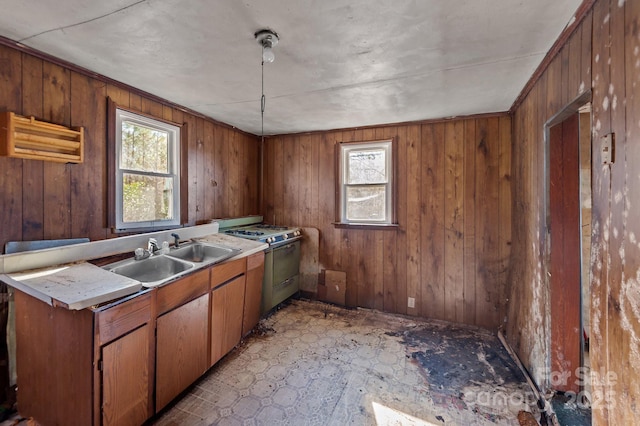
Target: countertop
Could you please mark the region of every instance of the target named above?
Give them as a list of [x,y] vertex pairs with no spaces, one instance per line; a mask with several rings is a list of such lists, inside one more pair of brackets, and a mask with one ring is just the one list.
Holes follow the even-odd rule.
[[[136,293],[142,290],[143,286],[140,282],[111,272],[87,262],[76,262],[67,264],[3,275],[1,277],[7,284],[32,296],[50,305],[76,310],[85,308]],[[243,251],[229,260],[245,257],[268,248],[268,244],[218,233],[195,238],[199,241],[213,243],[243,250]],[[212,265],[202,265],[207,268]]]

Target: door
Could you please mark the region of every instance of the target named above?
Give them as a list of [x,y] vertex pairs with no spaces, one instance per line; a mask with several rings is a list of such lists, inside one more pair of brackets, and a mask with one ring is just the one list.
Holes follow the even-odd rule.
[[208,368],[208,332],[209,294],[206,294],[169,312],[157,318],[156,393],[156,413],[165,407],[169,402],[201,376]]
[[137,426],[145,422],[149,415],[149,348],[150,324],[145,325],[106,345],[102,349],[102,425],[126,425]]
[[549,195],[550,229],[551,315],[551,379],[553,388],[562,391],[580,392],[580,383],[577,371],[581,363],[581,235],[579,136],[579,116],[576,112],[562,122],[550,128],[549,149]]
[[215,364],[221,358],[234,348],[241,338],[243,317],[243,312],[245,288],[245,275],[242,275],[216,288],[212,291],[211,314],[211,365]]

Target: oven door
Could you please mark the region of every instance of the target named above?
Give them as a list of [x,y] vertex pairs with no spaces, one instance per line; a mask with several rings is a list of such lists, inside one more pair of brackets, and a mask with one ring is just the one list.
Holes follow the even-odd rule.
[[273,249],[273,276],[274,284],[282,282],[296,275],[299,273],[300,257],[300,241],[293,241],[293,242],[282,245]]
[[266,250],[265,255],[265,272],[262,293],[261,313],[264,314],[280,303],[298,292],[299,286],[300,240],[294,240]]

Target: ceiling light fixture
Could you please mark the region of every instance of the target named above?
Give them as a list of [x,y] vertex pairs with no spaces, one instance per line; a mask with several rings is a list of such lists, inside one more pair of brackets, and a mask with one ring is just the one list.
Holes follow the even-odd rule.
[[275,60],[275,55],[272,48],[277,45],[279,41],[279,36],[274,31],[267,29],[258,30],[254,35],[255,38],[262,47],[261,78],[261,132],[260,155],[260,176],[259,195],[260,209],[264,212],[264,135],[264,116],[266,101],[264,91],[264,62],[271,63]]
[[255,37],[258,42],[262,47],[262,56],[263,62],[271,63],[275,60],[275,55],[273,51],[273,47],[277,45],[279,41],[279,36],[274,31],[267,29],[263,29],[255,32]]

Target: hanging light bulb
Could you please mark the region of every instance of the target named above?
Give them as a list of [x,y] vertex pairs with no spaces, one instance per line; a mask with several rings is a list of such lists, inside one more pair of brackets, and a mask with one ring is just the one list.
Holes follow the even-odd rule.
[[267,29],[263,29],[255,33],[255,37],[258,42],[262,47],[262,56],[263,62],[272,63],[275,59],[275,55],[273,51],[273,47],[277,45],[279,38],[277,34],[273,31]]
[[263,50],[262,57],[263,61],[267,63],[272,63],[275,59],[275,55],[271,46],[265,44],[265,46],[263,46]]

